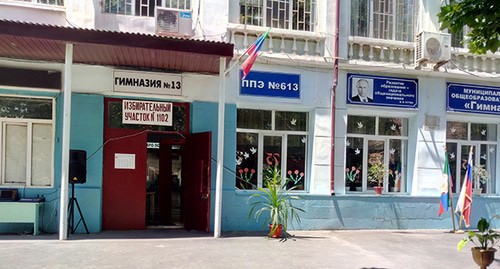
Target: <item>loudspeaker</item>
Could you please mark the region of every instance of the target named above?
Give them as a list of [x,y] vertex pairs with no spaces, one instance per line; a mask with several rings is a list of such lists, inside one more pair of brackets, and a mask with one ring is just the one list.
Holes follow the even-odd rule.
[[75,184],[82,184],[86,182],[86,151],[82,150],[70,150],[69,167],[69,182]]

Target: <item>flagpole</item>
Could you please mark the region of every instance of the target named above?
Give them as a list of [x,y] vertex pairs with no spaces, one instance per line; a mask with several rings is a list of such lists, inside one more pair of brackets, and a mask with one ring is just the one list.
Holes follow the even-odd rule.
[[[461,188],[459,197],[457,203],[457,207],[454,212],[455,213],[460,212],[459,219],[460,219],[459,224],[460,229],[462,225],[462,221],[464,221],[467,228],[470,224],[470,213],[472,201],[472,193],[470,197],[467,195],[468,181],[472,180],[471,175],[472,171],[470,171],[472,166],[472,160],[473,146],[470,146],[469,155],[464,181]],[[465,208],[467,199],[471,200],[470,201],[466,209],[466,206]],[[464,217],[464,213],[468,215]],[[468,212],[464,211],[468,210]]]
[[244,53],[239,56],[236,60],[230,67],[226,69],[224,75],[227,75],[235,66],[239,64],[239,62],[244,55],[248,52],[249,48],[244,52]]
[[455,219],[455,215],[453,203],[452,187],[451,184],[448,184],[448,192],[450,197],[449,198],[452,215],[452,218],[453,232],[456,232]]
[[449,171],[450,170],[449,166],[448,155],[446,146],[444,147],[445,153],[445,161],[448,162],[448,171],[445,172],[448,174],[449,174],[448,181],[448,195],[449,195],[448,199],[449,199],[452,216],[451,215],[452,218],[453,232],[456,232],[455,219],[455,215],[453,203],[452,185],[452,181],[453,177]]

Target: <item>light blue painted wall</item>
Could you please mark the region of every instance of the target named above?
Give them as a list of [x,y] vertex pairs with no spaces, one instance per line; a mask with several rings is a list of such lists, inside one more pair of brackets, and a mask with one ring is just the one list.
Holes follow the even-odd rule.
[[[102,165],[103,159],[102,155],[103,133],[103,96],[83,94],[72,94],[70,144],[71,149],[87,150],[87,183],[75,185],[75,194],[85,219],[89,232],[99,232],[101,228],[102,196]],[[63,96],[57,93],[29,91],[6,91],[0,89],[0,93],[28,96],[47,96],[56,97],[56,121],[54,155],[54,188],[19,188],[20,197],[32,197],[43,196],[47,199],[40,211],[40,227],[43,232],[52,233],[58,232],[59,219],[61,164],[61,149]],[[20,233],[33,231],[30,224],[0,224],[0,233]],[[85,232],[83,224],[78,225],[77,232]],[[75,210],[75,227],[79,218],[78,210]]]
[[[446,212],[440,219],[437,215],[439,203],[439,197],[346,195],[342,196],[312,195],[304,194],[296,204],[307,211],[301,215],[302,224],[292,223],[290,228],[310,230],[323,229],[452,229],[451,212]],[[72,99],[71,148],[86,150],[88,159],[87,166],[87,183],[75,185],[75,191],[90,232],[97,232],[101,230],[102,201],[102,176],[103,112],[103,97],[96,95],[74,94]],[[225,112],[225,129],[222,218],[222,231],[257,231],[264,230],[262,220],[248,219],[249,206],[248,198],[254,191],[237,191],[234,187],[235,182],[236,108],[235,104],[227,104]],[[55,159],[55,188],[44,189],[38,188],[20,190],[22,197],[31,197],[44,194],[47,200],[42,209],[41,222],[41,229],[46,232],[57,232],[59,219],[60,158],[61,144],[62,104],[60,96],[57,100]],[[195,132],[212,131],[212,141],[211,228],[213,231],[213,220],[216,173],[217,139],[217,119],[218,107],[217,103],[201,102],[192,102],[191,107],[191,131]],[[471,224],[474,229],[479,217],[490,216],[500,212],[500,197],[473,197]],[[30,225],[18,224],[0,224],[0,232],[28,232],[32,229]],[[81,223],[76,231],[80,233],[85,232]],[[41,93],[31,92],[22,92],[23,95],[35,95]],[[499,220],[493,222],[494,229],[500,227]]]
[[[191,105],[191,132],[194,133],[210,131],[212,132],[212,151],[211,174],[211,230],[213,230],[214,222],[214,214],[216,179],[217,159],[218,119],[218,103],[200,102],[193,102]],[[224,149],[223,186],[224,195],[227,192],[234,192],[234,184],[235,155],[236,139],[235,135],[236,131],[236,106],[234,105],[226,104],[225,109]],[[223,197],[223,210],[222,214],[224,219],[224,206],[226,197]]]
[[[100,95],[80,94],[74,94],[72,100],[71,135],[70,145],[71,149],[85,150],[87,153],[87,172],[85,184],[75,184],[75,194],[87,224],[89,232],[100,232],[102,225],[102,192],[103,158],[103,151],[104,105],[104,96]],[[76,232],[85,232],[82,224],[81,223]]]
[[[320,229],[453,229],[450,211],[438,218],[439,197],[393,196],[347,195],[339,196],[317,195],[304,194],[300,195],[301,199],[296,204],[307,211],[301,215],[302,224],[292,223],[291,229],[315,230]],[[243,191],[235,189],[235,177],[236,117],[236,106],[232,104],[226,104],[225,116],[224,161],[222,216],[222,231],[259,231],[264,229],[262,220],[248,219],[249,206],[248,199],[255,191]],[[211,222],[213,231],[213,216],[215,192],[217,144],[217,114],[218,108],[216,103],[194,102],[192,106],[192,132],[212,131],[212,201],[212,207]],[[490,216],[500,211],[500,197],[479,197],[474,199],[471,220],[471,225],[475,226],[479,217]],[[494,221],[493,225],[500,228],[500,221]]]
[[[416,197],[372,196],[331,196],[301,195],[301,200],[293,203],[307,211],[301,214],[301,224],[292,223],[290,229],[320,230],[325,229],[403,229],[452,229],[453,225],[450,210],[439,217],[437,215],[440,200],[436,197]],[[222,225],[223,231],[259,231],[264,229],[262,220],[248,219],[249,207],[247,201],[252,192],[230,192],[226,191],[224,195],[224,215]],[[479,197],[474,199],[472,207],[471,228],[475,228],[480,217],[488,218],[500,212],[500,197]],[[491,223],[496,228],[500,227],[500,221],[496,220]],[[458,221],[455,225],[458,229]]]

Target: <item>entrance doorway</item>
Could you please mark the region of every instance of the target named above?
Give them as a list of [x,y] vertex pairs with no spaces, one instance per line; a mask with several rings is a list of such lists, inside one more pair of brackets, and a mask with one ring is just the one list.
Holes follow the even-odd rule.
[[[210,227],[211,133],[204,133],[188,134],[180,139],[178,134],[171,134],[159,132],[149,131],[144,135],[126,136],[129,143],[119,143],[115,140],[106,146],[104,152],[103,213],[103,230],[139,230],[149,228],[183,228],[189,230],[203,231],[208,232]],[[133,156],[135,165],[131,165],[127,170],[116,167],[114,160],[115,156],[125,154]]]
[[146,226],[149,228],[184,228],[183,198],[182,171],[182,159],[183,145],[185,141],[183,138],[175,139],[169,138],[165,138],[165,135],[149,134],[147,145],[147,163],[146,186]]
[[173,126],[160,126],[122,124],[122,99],[105,98],[105,119],[103,157],[102,212],[102,230],[142,230],[148,227],[175,227],[199,231],[209,231],[210,221],[211,132],[195,133],[189,133],[189,103],[174,103],[173,110]]

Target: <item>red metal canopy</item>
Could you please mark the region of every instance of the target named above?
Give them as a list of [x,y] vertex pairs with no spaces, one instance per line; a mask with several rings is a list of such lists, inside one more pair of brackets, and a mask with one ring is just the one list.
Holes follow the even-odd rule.
[[0,57],[39,61],[64,62],[65,54],[65,43],[74,43],[73,54],[73,62],[83,64],[113,66],[149,69],[157,69],[173,71],[219,74],[219,57],[226,57],[228,63],[233,56],[234,44],[210,41],[204,41],[152,35],[65,27],[5,20],[0,20]]

